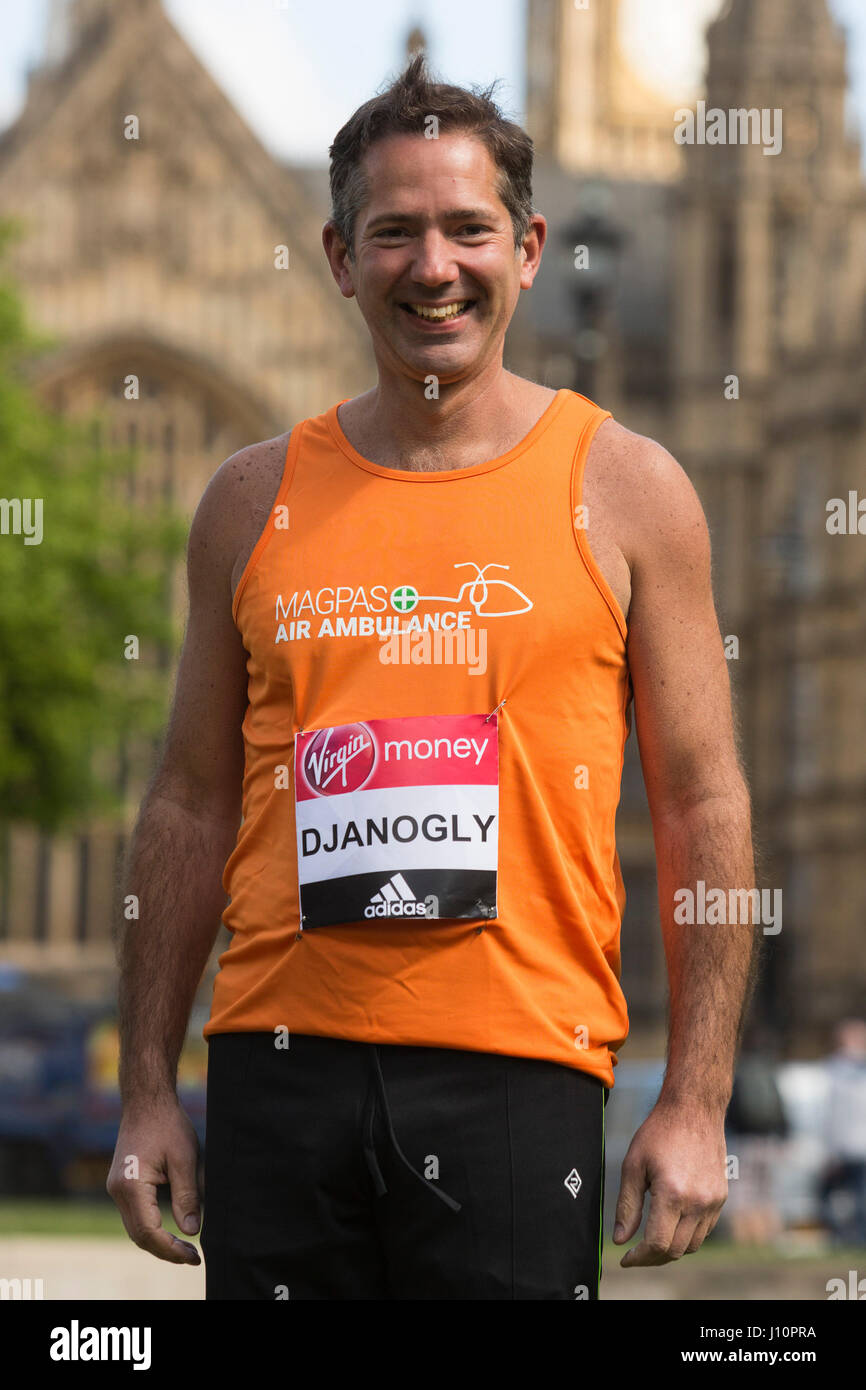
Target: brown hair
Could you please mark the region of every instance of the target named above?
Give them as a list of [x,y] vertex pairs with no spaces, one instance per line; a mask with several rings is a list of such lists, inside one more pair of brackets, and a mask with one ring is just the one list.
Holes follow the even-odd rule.
[[426,118],[436,116],[441,130],[466,131],[481,138],[498,170],[497,193],[510,214],[516,250],[521,246],[528,230],[532,207],[533,141],[520,126],[504,117],[492,98],[495,82],[485,89],[468,89],[433,81],[427,69],[423,52],[417,54],[391,86],[359,107],[338,133],[329,150],[330,162],[331,219],[348,250],[349,258],[354,259],[354,238],[356,219],[370,197],[369,181],[360,164],[364,154],[374,142],[394,133],[413,133],[423,136]]

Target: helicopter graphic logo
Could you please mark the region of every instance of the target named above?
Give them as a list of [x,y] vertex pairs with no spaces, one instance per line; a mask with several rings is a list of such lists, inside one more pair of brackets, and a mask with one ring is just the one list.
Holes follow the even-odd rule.
[[[515,585],[506,579],[494,576],[488,579],[487,571],[494,568],[509,570],[510,566],[491,562],[482,567],[473,562],[455,562],[454,568],[472,568],[476,574],[464,582],[456,595],[423,595],[410,584],[400,585],[391,592],[391,604],[398,613],[407,614],[413,611],[420,602],[432,601],[471,606],[477,615],[485,617],[500,617],[520,615],[531,610],[534,606],[531,600]],[[521,601],[522,606],[507,608],[487,607],[488,602],[499,603],[513,601],[503,597],[507,593]],[[493,589],[497,591],[491,600],[491,593]]]

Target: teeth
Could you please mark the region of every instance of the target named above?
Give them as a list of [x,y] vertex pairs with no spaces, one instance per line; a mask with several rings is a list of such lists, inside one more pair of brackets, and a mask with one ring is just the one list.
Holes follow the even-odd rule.
[[469,301],[456,301],[450,304],[442,306],[428,306],[413,304],[409,306],[417,315],[429,319],[443,319],[453,317],[464,308]]

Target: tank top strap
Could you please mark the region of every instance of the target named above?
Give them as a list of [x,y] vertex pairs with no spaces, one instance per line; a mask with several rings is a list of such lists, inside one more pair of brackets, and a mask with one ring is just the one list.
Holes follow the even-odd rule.
[[606,419],[611,418],[611,413],[579,393],[569,390],[566,394],[565,408],[560,411],[552,424],[548,442],[554,442],[565,453],[569,453],[579,491],[586,460],[592,440],[598,428]]
[[619,604],[591,550],[587,535],[590,525],[589,513],[583,497],[583,484],[586,465],[592,442],[599,427],[606,420],[612,418],[612,412],[601,407],[578,393],[571,393],[570,409],[563,412],[570,424],[570,439],[575,443],[570,468],[570,492],[571,522],[578,552],[589,575],[607,606],[625,643],[627,639],[627,624]]

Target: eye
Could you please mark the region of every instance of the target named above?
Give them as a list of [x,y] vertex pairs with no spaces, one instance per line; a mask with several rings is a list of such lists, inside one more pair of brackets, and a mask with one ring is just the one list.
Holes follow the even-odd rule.
[[488,228],[481,224],[467,224],[460,229],[461,233],[466,233],[470,235],[486,232]]

